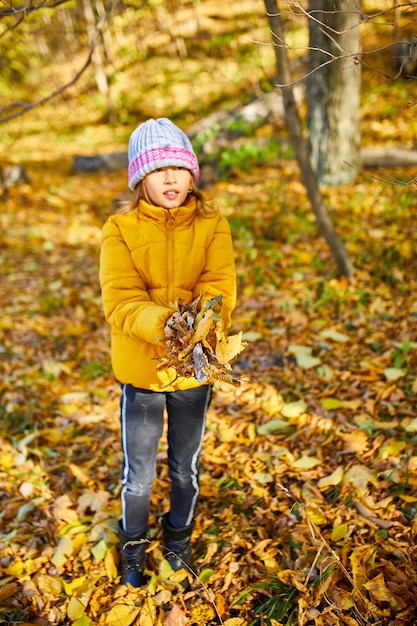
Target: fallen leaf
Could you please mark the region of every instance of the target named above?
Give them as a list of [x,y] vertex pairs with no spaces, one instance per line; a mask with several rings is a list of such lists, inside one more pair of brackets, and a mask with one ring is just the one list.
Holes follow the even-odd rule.
[[288,349],[289,353],[294,355],[298,366],[302,369],[307,370],[315,367],[321,364],[320,358],[312,356],[312,348],[307,346],[297,345],[291,345]]
[[128,626],[133,623],[141,610],[141,609],[136,607],[120,604],[111,608],[107,613],[105,617],[105,623],[109,626]]
[[177,604],[173,604],[172,608],[168,613],[163,623],[164,626],[186,626],[189,622],[189,620],[186,616],[182,610]]
[[404,377],[406,374],[406,370],[398,368],[385,368],[383,371],[385,377],[388,381],[392,382]]
[[320,479],[317,484],[319,488],[321,488],[340,484],[343,478],[344,474],[344,470],[342,466],[338,466],[331,474]]
[[302,455],[302,456],[295,460],[290,462],[291,466],[297,469],[307,470],[317,466],[323,462],[319,458],[306,455]]
[[359,495],[363,496],[370,492],[368,485],[370,482],[374,487],[378,487],[378,478],[370,469],[363,465],[356,464],[347,470],[344,475],[343,482],[352,484]]

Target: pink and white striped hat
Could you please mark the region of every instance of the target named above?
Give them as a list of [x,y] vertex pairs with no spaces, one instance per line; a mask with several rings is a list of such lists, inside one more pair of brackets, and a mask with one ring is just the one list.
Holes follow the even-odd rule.
[[129,161],[128,172],[128,184],[131,191],[149,173],[159,168],[171,166],[184,167],[191,171],[196,181],[199,177],[199,164],[191,143],[187,135],[167,118],[148,119],[137,127],[130,137],[128,148],[128,157]]

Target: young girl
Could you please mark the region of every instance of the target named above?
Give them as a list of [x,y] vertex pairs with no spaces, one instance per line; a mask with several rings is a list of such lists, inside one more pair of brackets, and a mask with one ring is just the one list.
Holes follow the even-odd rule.
[[229,328],[235,301],[236,284],[233,247],[228,223],[216,210],[208,206],[196,184],[199,177],[199,164],[188,137],[167,118],[143,122],[131,135],[128,148],[128,183],[133,195],[130,203],[109,218],[103,228],[100,264],[100,278],[105,316],[111,328],[112,363],[115,376],[121,385],[120,411],[123,458],[122,493],[122,515],[119,525],[123,583],[139,587],[146,582],[143,574],[151,491],[156,472],[156,456],[163,427],[165,409],[167,415],[168,467],[171,486],[169,511],[163,516],[162,524],[166,557],[174,571],[192,564],[190,541],[199,487],[199,460],[212,386],[200,383],[195,377],[178,378],[174,369],[157,369],[158,360],[165,356],[172,322],[175,317],[173,307],[180,299],[187,304],[202,294],[204,301],[222,293],[222,316],[225,331]]

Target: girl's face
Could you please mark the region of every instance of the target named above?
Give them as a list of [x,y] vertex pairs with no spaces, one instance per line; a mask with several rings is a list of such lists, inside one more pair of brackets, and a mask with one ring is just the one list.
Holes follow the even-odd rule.
[[184,205],[191,186],[192,176],[191,172],[183,167],[169,166],[155,170],[147,175],[144,180],[144,185],[148,196],[152,204],[162,207],[169,210]]

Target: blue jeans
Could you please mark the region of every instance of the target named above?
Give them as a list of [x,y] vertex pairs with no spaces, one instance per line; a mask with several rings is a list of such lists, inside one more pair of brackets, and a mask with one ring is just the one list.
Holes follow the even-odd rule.
[[122,523],[124,532],[129,535],[139,535],[147,530],[152,485],[156,475],[156,461],[158,446],[163,430],[165,407],[167,412],[168,422],[168,463],[169,477],[171,482],[169,524],[175,528],[183,528],[189,526],[192,522],[199,492],[200,453],[205,429],[206,414],[211,398],[211,386],[206,385],[182,391],[168,392],[155,392],[123,384],[120,404],[123,459],[122,492]]

